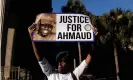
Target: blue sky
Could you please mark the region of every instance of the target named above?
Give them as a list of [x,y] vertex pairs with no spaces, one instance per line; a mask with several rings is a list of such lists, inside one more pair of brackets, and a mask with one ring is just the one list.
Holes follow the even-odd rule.
[[[133,0],[81,0],[83,4],[84,4],[87,9],[87,10],[96,15],[101,15],[102,14],[110,11],[110,9],[113,9],[119,7],[125,10],[129,9],[133,11]],[[58,13],[62,12],[61,11],[61,7],[66,4],[68,0],[52,0],[52,2],[53,12]]]

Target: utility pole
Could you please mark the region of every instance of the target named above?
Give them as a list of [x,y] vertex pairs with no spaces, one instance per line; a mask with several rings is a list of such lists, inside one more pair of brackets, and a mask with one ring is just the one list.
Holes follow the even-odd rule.
[[73,61],[74,65],[74,70],[76,67],[76,59],[74,57]]
[[78,42],[78,46],[79,58],[79,63],[81,63],[82,59],[81,51],[81,47],[80,42]]

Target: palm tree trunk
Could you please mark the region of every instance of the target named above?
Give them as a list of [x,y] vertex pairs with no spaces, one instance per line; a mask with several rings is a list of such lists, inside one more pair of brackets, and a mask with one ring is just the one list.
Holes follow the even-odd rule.
[[114,54],[115,60],[116,70],[117,80],[120,80],[119,75],[118,76],[119,72],[119,68],[118,59],[117,50],[115,46],[114,47]]

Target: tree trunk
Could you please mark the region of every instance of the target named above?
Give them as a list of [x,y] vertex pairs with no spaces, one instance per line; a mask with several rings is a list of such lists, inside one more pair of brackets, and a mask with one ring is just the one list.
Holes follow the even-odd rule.
[[114,55],[115,59],[116,71],[117,80],[120,80],[119,75],[118,76],[119,72],[119,68],[118,59],[117,50],[115,44],[114,45]]

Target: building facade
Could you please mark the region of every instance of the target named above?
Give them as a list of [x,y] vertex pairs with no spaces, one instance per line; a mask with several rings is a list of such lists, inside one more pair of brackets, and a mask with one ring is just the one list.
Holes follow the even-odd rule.
[[[4,9],[3,7],[4,12],[4,16],[2,32],[1,53],[1,66],[11,69],[11,67],[16,67],[21,66],[19,67],[24,68],[28,70],[32,71],[32,74],[35,75],[34,68],[35,70],[38,66],[31,69],[29,68],[33,65],[37,65],[32,62],[32,61],[36,61],[33,59],[35,59],[33,53],[31,42],[29,38],[28,30],[27,30],[30,25],[34,22],[35,19],[37,14],[47,12],[52,12],[52,1],[50,0],[15,0],[6,0],[4,4]],[[7,71],[6,74],[4,72],[4,77],[8,76],[7,77],[7,78],[10,77],[10,71]],[[31,64],[29,64],[30,62],[28,61],[31,61]],[[36,80],[36,78],[32,79],[34,80],[34,79]],[[37,77],[37,76],[38,75],[34,76]],[[1,0],[3,1],[5,0]]]

